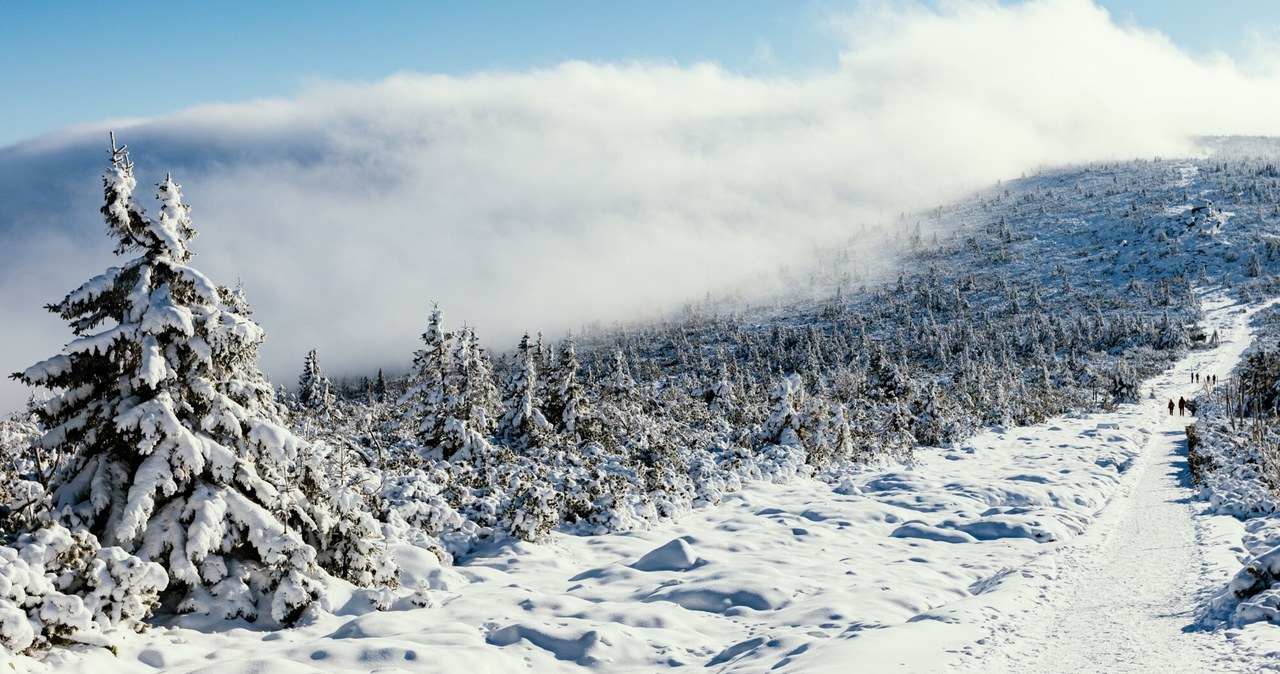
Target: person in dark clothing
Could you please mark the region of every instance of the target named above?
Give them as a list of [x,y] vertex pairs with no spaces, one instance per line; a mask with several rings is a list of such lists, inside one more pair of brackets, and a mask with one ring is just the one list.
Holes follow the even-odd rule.
[[1201,382],[1200,381],[1200,377],[1199,373],[1195,373],[1194,376],[1194,381],[1197,383]]
[[1179,416],[1184,416],[1185,414],[1186,402],[1184,398],[1180,396],[1178,403]]
[[1175,407],[1175,403],[1174,402],[1171,398],[1168,403],[1169,414],[1172,415]]

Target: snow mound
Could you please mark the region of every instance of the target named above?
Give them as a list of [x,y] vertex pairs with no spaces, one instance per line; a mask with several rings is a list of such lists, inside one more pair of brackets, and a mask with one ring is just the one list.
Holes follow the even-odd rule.
[[677,538],[647,553],[630,566],[634,569],[647,572],[664,571],[686,571],[697,567],[705,563],[695,552],[685,539]]
[[485,639],[489,644],[501,647],[513,646],[523,641],[535,647],[549,652],[558,660],[569,661],[584,667],[593,667],[643,661],[648,647],[618,626],[594,624],[581,620],[564,620],[553,623],[517,623],[490,632]]
[[710,578],[689,583],[664,587],[648,596],[644,601],[670,601],[688,610],[724,614],[737,607],[760,611],[778,610],[788,605],[789,594],[777,587],[761,586],[744,587],[734,580],[726,578]]
[[382,639],[404,635],[412,630],[404,625],[403,616],[398,615],[394,612],[377,612],[361,616],[343,625],[329,635],[329,639]]
[[978,540],[995,540],[1005,538],[1025,538],[1044,543],[1070,539],[1082,531],[1087,523],[1085,518],[1062,512],[1054,512],[1048,509],[1008,508],[989,511],[976,519],[964,521],[952,519],[945,520],[940,526],[945,529],[952,529],[969,535]]
[[977,542],[977,538],[966,532],[953,529],[946,529],[928,524],[917,520],[912,520],[901,525],[889,535],[895,538],[917,538],[934,541],[952,543],[970,543]]

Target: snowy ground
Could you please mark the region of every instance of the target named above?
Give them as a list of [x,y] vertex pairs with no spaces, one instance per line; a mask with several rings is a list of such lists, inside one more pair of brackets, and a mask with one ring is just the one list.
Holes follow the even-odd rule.
[[118,656],[100,648],[57,652],[42,662],[19,658],[16,669],[111,673],[158,671],[237,673],[339,671],[479,672],[568,671],[650,672],[671,667],[740,672],[951,671],[1258,671],[1280,645],[1280,630],[1262,623],[1243,630],[1198,631],[1193,611],[1237,570],[1241,525],[1233,519],[1202,515],[1187,486],[1182,431],[1191,418],[1168,415],[1164,402],[1195,390],[1190,372],[1226,374],[1248,342],[1247,314],[1218,302],[1208,315],[1225,342],[1219,349],[1195,353],[1151,384],[1156,398],[1108,413],[986,433],[957,449],[924,453],[917,466],[851,475],[839,488],[806,479],[782,486],[759,484],[731,496],[724,505],[649,531],[593,537],[558,536],[551,544],[501,547],[455,568],[438,568],[425,555],[404,559],[406,585],[430,584],[423,609],[401,599],[398,610],[374,611],[361,595],[305,627],[283,632],[257,632],[250,625],[216,632],[174,626],[119,638]]

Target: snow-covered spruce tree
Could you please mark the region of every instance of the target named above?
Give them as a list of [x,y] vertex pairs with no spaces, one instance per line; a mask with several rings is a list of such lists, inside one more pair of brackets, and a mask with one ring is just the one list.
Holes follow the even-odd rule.
[[552,428],[540,410],[540,402],[536,397],[537,386],[536,351],[527,334],[522,339],[516,354],[516,361],[506,380],[503,391],[503,415],[498,424],[498,434],[514,451],[524,451],[539,447],[543,438]]
[[489,357],[481,346],[473,328],[464,325],[461,338],[467,342],[466,357],[464,362],[465,384],[462,388],[462,396],[467,406],[467,418],[473,429],[486,437],[494,433],[498,419],[501,415],[501,399],[494,380],[493,366]]
[[[505,495],[501,519],[509,534],[524,540],[536,541],[544,538],[552,526],[559,521],[560,496],[551,485],[542,463],[554,458],[547,448],[553,428],[540,411],[541,403],[538,397],[538,352],[526,333],[522,339],[503,387],[502,416],[497,423],[497,436],[513,455],[506,465],[495,467],[492,460],[501,454],[482,458],[485,464],[476,466],[486,474],[501,474]],[[490,496],[498,493],[490,490]]]
[[806,460],[811,466],[824,467],[833,461],[834,455],[833,433],[837,430],[831,425],[833,413],[824,391],[819,391],[807,397],[799,413],[799,422],[797,433],[806,452]]
[[605,402],[615,407],[624,414],[640,412],[640,403],[638,399],[638,386],[630,371],[630,365],[623,350],[619,348],[614,350],[607,371],[598,384]]
[[571,335],[566,335],[558,350],[558,356],[552,365],[548,374],[547,397],[545,407],[546,417],[558,432],[588,440],[593,437],[593,430],[598,424],[584,388],[578,378],[580,365],[576,355],[575,343]]
[[801,425],[801,415],[797,409],[797,405],[803,405],[804,394],[800,376],[793,374],[779,378],[770,391],[770,400],[771,412],[760,431],[756,442],[761,445],[801,445],[800,439],[797,432]]
[[320,417],[326,416],[332,407],[335,399],[333,383],[323,372],[318,362],[317,350],[311,349],[304,360],[304,367],[299,379],[299,390],[297,398],[298,406]]
[[1179,351],[1187,348],[1191,345],[1190,338],[1184,326],[1170,317],[1169,313],[1166,309],[1157,328],[1157,334],[1155,346],[1160,349]]
[[709,410],[715,415],[727,418],[732,418],[737,410],[738,400],[726,361],[722,355],[714,382],[707,388],[706,395]]
[[843,403],[835,403],[832,418],[828,425],[828,446],[833,460],[857,460],[854,429],[852,427],[847,405]]
[[460,460],[474,459],[479,454],[488,452],[486,437],[493,426],[496,394],[487,360],[470,328],[464,326],[462,333],[453,341],[443,387],[443,423],[439,443],[443,458],[449,460],[456,457]]
[[930,379],[925,382],[922,394],[909,403],[913,421],[913,436],[919,444],[930,446],[945,446],[958,438],[957,423],[945,397],[945,389],[939,386],[935,380]]
[[40,445],[70,457],[51,485],[54,516],[74,531],[87,530],[103,542],[164,565],[169,577],[167,593],[181,610],[255,619],[264,613],[281,622],[291,622],[320,594],[314,550],[302,537],[315,521],[286,487],[288,471],[301,442],[284,427],[270,387],[255,365],[263,329],[237,310],[242,299],[191,267],[188,243],[196,234],[176,184],[169,177],[159,184],[160,219],[150,219],[133,199],[136,182],[126,149],[113,146],[111,168],[104,174],[105,218],[119,255],[137,251],[141,255],[94,278],[48,309],[68,321],[76,338],[59,354],[15,375],[18,380],[56,392],[38,412],[46,430]]
[[534,367],[539,374],[534,392],[538,400],[545,402],[548,398],[548,389],[549,381],[546,374],[551,371],[552,359],[552,351],[544,343],[543,336],[540,331],[532,347]]
[[425,347],[415,352],[410,380],[410,388],[400,401],[406,405],[405,421],[413,430],[423,448],[429,450],[436,448],[443,437],[446,414],[446,373],[450,336],[443,332],[441,325],[442,315],[438,307],[433,305],[427,330],[421,336]]

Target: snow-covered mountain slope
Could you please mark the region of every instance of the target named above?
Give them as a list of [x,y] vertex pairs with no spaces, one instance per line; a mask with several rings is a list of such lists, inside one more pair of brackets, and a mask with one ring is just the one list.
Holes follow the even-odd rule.
[[[551,349],[529,338],[493,371],[472,330],[450,330],[433,314],[408,389],[333,403],[313,352],[292,419],[298,457],[283,456],[278,490],[314,504],[332,496],[334,509],[314,518],[322,532],[344,532],[345,548],[318,534],[306,542],[365,590],[308,567],[313,604],[296,630],[173,615],[184,584],[159,595],[158,629],[141,639],[114,635],[122,660],[107,662],[105,652],[56,650],[35,667],[145,665],[180,671],[231,667],[450,671],[480,662],[497,671],[588,667],[611,672],[683,665],[738,671],[839,669],[855,659],[881,669],[1024,668],[1043,659],[1108,668],[1202,655],[1221,665],[1255,664],[1223,643],[1222,629],[1143,654],[1127,645],[1128,624],[1154,618],[1140,630],[1173,636],[1202,602],[1168,604],[1168,594],[1208,598],[1242,560],[1217,561],[1220,573],[1196,573],[1198,530],[1163,497],[1182,419],[1170,419],[1163,401],[1186,394],[1189,371],[1227,371],[1246,338],[1236,303],[1277,293],[1271,274],[1280,259],[1280,176],[1267,156],[1248,149],[1200,160],[1142,161],[1044,172],[898,223],[905,263],[895,282],[879,283],[844,250],[821,255],[798,279],[796,294],[766,303],[711,299],[664,323],[595,330],[581,341],[581,367],[569,340]],[[1115,541],[1144,540],[1154,522],[1183,538],[1139,556]],[[1091,596],[1115,598],[1103,638],[1086,639]],[[19,596],[5,615],[37,625],[40,608]],[[1023,635],[1061,638],[1070,658],[1032,647]],[[400,587],[382,587],[359,572],[371,563]],[[1050,599],[1068,609],[1043,614]],[[1178,555],[1150,561],[1166,546]]]
[[1055,418],[1034,426],[988,431],[954,449],[924,453],[912,467],[848,473],[837,485],[800,478],[782,486],[755,482],[715,507],[645,531],[595,536],[556,535],[546,545],[510,544],[479,552],[464,564],[448,569],[409,548],[402,550],[406,586],[422,588],[391,611],[375,611],[366,592],[337,602],[335,614],[284,632],[232,629],[187,618],[120,641],[118,656],[101,649],[54,653],[42,664],[20,659],[21,668],[109,672],[389,671],[569,671],[647,672],[680,667],[739,672],[900,671],[1257,671],[1270,663],[1263,651],[1238,649],[1225,631],[1196,631],[1195,605],[1224,582],[1229,573],[1199,507],[1190,505],[1180,435],[1189,418],[1168,414],[1166,400],[1196,392],[1190,373],[1225,373],[1249,341],[1248,310],[1218,295],[1206,303],[1206,325],[1220,332],[1222,347],[1194,353],[1148,384],[1154,396],[1104,413]]

